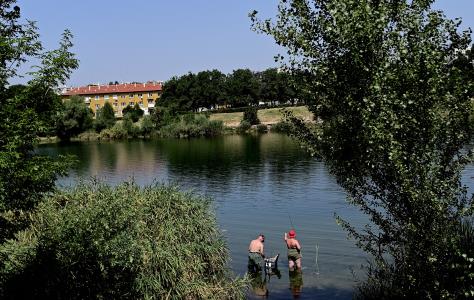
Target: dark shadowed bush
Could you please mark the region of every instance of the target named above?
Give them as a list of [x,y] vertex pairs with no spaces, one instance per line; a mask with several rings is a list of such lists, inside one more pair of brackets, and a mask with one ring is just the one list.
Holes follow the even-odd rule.
[[258,124],[260,125],[257,125],[256,129],[258,133],[266,133],[268,132],[268,128],[267,125],[263,124]]
[[113,187],[100,183],[80,184],[69,191],[57,192],[40,205],[37,211],[32,217],[32,224],[30,228],[17,234],[15,239],[7,242],[0,247],[0,298],[5,299],[233,299],[242,298],[243,280],[234,280],[228,272],[228,251],[223,237],[218,228],[210,200],[190,193],[179,192],[176,188],[155,185],[141,188],[133,183],[126,183]]
[[257,112],[258,111],[256,107],[248,107],[244,112],[243,116],[243,120],[248,122],[252,125],[255,125],[260,124],[260,120],[258,119]]
[[240,133],[245,133],[251,128],[251,124],[247,121],[245,120],[241,120],[240,124],[237,128],[237,132]]
[[282,121],[272,125],[271,130],[272,132],[289,134],[290,133],[292,128],[290,123],[288,122]]

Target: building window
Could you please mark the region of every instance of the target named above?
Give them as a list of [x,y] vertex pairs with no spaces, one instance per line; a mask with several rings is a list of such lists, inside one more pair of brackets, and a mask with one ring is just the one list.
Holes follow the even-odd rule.
[[97,94],[95,97],[95,100],[99,100],[99,96]]
[[126,106],[126,102],[122,102],[121,105],[122,107]]
[[118,106],[118,103],[114,102],[116,103],[113,103],[113,106],[116,107]]
[[118,96],[117,95],[113,95],[113,99],[118,99]]
[[96,104],[96,109],[99,109],[100,107],[100,105],[98,104]]
[[138,97],[142,99],[143,98],[143,94],[138,94]]
[[151,93],[148,93],[148,97],[153,97],[153,93],[149,92]]
[[109,99],[109,95],[104,95],[104,99],[107,100]]
[[130,107],[131,106],[134,106],[134,102],[129,102]]
[[148,102],[148,104],[153,104],[154,102],[154,100],[153,99],[149,99]]
[[143,107],[143,101],[140,101],[139,104],[140,107]]
[[125,95],[121,95],[121,98],[125,98]]
[[133,98],[134,96],[134,94],[130,94],[129,97],[129,98]]

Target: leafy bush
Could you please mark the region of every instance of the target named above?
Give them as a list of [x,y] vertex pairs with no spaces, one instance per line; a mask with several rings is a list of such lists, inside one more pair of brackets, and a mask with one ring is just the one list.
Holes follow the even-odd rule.
[[123,119],[122,124],[121,124],[124,130],[125,131],[126,131],[128,136],[134,137],[138,137],[138,136],[140,133],[140,128],[136,125],[134,124],[132,116],[129,114],[127,114]]
[[182,117],[182,118],[186,125],[187,124],[191,124],[195,121],[195,117],[194,113],[187,113],[189,114],[184,114]]
[[131,117],[131,118],[133,122],[137,122],[144,114],[144,112],[139,106],[136,102],[135,104],[132,108],[132,106],[128,106],[123,109],[122,112],[122,113],[124,117],[127,116]]
[[100,136],[100,135],[94,131],[87,131],[80,134],[79,134],[77,138],[82,141],[91,141],[98,140]]
[[124,124],[117,123],[111,128],[105,129],[100,132],[99,138],[107,140],[107,139],[116,140],[124,139],[128,138],[128,133],[126,129],[123,125]]
[[81,133],[86,131],[92,127],[93,119],[93,114],[91,110],[85,103],[83,97],[73,96],[70,100],[65,102],[62,106],[62,109],[59,113],[56,123],[56,133],[58,137],[62,140],[68,140],[72,137],[76,136]]
[[272,132],[281,133],[290,133],[291,131],[291,124],[288,122],[282,121],[277,123],[273,125],[272,124],[271,130]]
[[114,110],[109,102],[105,102],[104,107],[100,108],[97,112],[97,115],[95,120],[94,121],[94,127],[97,132],[101,132],[102,130],[107,128],[111,128],[114,126],[116,122]]
[[251,124],[247,121],[246,120],[242,120],[240,123],[240,124],[237,128],[237,132],[241,133],[245,133],[246,132],[251,128]]
[[180,192],[176,188],[155,185],[141,188],[133,183],[126,183],[113,187],[100,183],[82,183],[70,190],[55,193],[39,206],[32,218],[32,224],[28,229],[17,234],[15,240],[10,240],[0,247],[0,298],[5,299],[202,299],[234,299],[243,298],[243,280],[233,280],[228,272],[228,251],[223,237],[218,228],[210,200],[193,194]]
[[207,119],[204,115],[193,116],[193,120],[185,115],[179,121],[171,123],[161,128],[160,135],[163,137],[189,138],[194,137],[211,137],[221,135],[224,129],[222,121],[211,120]]
[[268,132],[268,128],[267,125],[263,124],[261,124],[257,125],[257,129],[256,127],[258,133],[264,133]]
[[152,132],[154,128],[151,116],[147,115],[142,118],[142,121],[140,125],[140,131],[141,133],[144,137],[149,136]]
[[174,118],[170,110],[166,108],[159,107],[155,107],[151,114],[151,120],[155,128],[159,130],[160,129],[164,126],[172,122]]
[[248,122],[252,125],[255,125],[260,124],[260,120],[258,119],[257,112],[258,111],[256,107],[248,107],[244,112],[243,116],[243,120]]

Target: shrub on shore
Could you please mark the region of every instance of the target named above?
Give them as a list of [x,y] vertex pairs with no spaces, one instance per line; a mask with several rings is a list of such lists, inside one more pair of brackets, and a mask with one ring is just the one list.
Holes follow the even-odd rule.
[[260,125],[257,125],[256,129],[258,133],[266,133],[268,132],[268,128],[267,125],[263,124],[258,124]]
[[255,107],[248,107],[244,112],[243,116],[243,120],[248,122],[252,125],[256,125],[260,124],[260,120],[259,120],[257,115],[258,109]]
[[117,140],[124,139],[128,138],[128,133],[126,129],[123,125],[122,123],[116,123],[112,128],[108,128],[104,129],[100,132],[99,137],[102,141],[102,139],[109,140]]
[[287,134],[291,132],[291,124],[288,122],[282,121],[277,123],[273,125],[272,124],[271,131],[274,132],[279,133],[283,133]]
[[165,137],[183,138],[200,137],[212,137],[220,135],[223,133],[224,127],[222,121],[210,120],[203,115],[186,115],[181,117],[176,121],[170,123],[160,128],[160,136]]
[[141,188],[133,183],[123,183],[115,188],[101,183],[81,183],[71,190],[57,192],[43,202],[32,217],[32,222],[29,228],[18,233],[15,238],[0,246],[0,298],[5,299],[31,299],[35,298],[56,299],[206,299],[236,299],[243,298],[244,281],[233,279],[228,271],[228,251],[223,237],[217,226],[210,200],[190,193],[179,192],[176,188],[156,185]]
[[245,133],[251,128],[251,124],[247,121],[246,120],[242,120],[240,123],[240,124],[237,128],[237,132],[240,133]]

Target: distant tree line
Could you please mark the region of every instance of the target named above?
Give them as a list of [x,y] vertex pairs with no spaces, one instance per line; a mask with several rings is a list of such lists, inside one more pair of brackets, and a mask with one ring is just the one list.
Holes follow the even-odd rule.
[[288,102],[293,104],[302,99],[296,94],[295,84],[297,76],[272,68],[260,72],[254,72],[248,69],[238,69],[227,75],[217,70],[207,71],[202,71],[196,74],[190,73],[180,76],[176,76],[164,83],[162,95],[160,99],[160,105],[168,108],[174,111],[183,112],[198,111],[202,109],[233,108],[237,108],[257,105],[261,102],[271,105],[279,104]]

